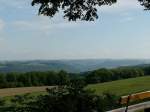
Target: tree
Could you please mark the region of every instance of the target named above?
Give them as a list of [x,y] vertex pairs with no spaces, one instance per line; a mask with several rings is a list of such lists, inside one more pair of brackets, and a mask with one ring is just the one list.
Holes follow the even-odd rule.
[[64,85],[68,83],[70,79],[68,73],[65,71],[61,70],[58,74],[58,85]]
[[105,69],[99,69],[94,71],[93,71],[86,76],[86,82],[89,83],[97,83],[111,81],[113,78],[113,72],[111,70]]
[[32,6],[36,5],[34,4],[39,4],[40,6],[39,10],[39,14],[40,14],[51,17],[55,16],[57,12],[58,13],[61,9],[62,10],[64,14],[64,18],[66,18],[70,21],[83,20],[89,21],[93,21],[98,18],[97,11],[97,6],[107,5],[111,5],[117,1],[118,0],[33,0],[32,2]]
[[6,86],[7,80],[6,82],[6,77],[5,76],[7,75],[3,74],[0,74],[0,88],[4,88]]
[[[61,10],[62,10],[64,14],[64,18],[66,18],[70,21],[82,20],[89,21],[93,21],[98,18],[97,10],[98,6],[107,5],[111,5],[117,2],[117,0],[32,0],[32,6],[36,5],[34,4],[39,4],[40,6],[39,11],[39,15],[43,15],[48,16],[52,18],[53,17]],[[137,0],[142,4],[140,5],[145,6],[145,9],[149,10],[150,8],[150,0]]]
[[141,4],[142,5],[145,7],[145,10],[150,10],[150,0],[138,0]]
[[16,107],[15,112],[104,112],[104,108],[102,107],[105,107],[103,103],[104,98],[94,94],[96,93],[93,92],[93,91],[85,89],[85,84],[80,80],[78,81],[74,81],[73,83],[69,83],[69,84],[65,86],[61,86],[51,89],[47,89],[48,93],[47,95],[43,95],[38,97],[37,99],[32,101],[28,103],[22,107]]
[[6,102],[5,102],[4,98],[1,98],[0,96],[0,106],[4,106]]

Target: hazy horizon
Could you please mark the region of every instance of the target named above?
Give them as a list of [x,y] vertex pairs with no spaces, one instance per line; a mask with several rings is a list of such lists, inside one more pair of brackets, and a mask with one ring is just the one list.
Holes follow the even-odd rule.
[[12,61],[21,61],[19,62],[24,61],[74,61],[78,60],[76,61],[81,60],[116,60],[114,61],[120,60],[118,61],[125,60],[134,60],[132,61],[136,60],[134,61],[139,60],[146,60],[150,61],[150,58],[138,58],[140,59],[136,58],[132,59],[134,58],[86,58],[80,59],[82,58],[78,58],[74,59],[76,58],[72,59],[64,59],[66,58],[62,59],[61,58],[59,59],[27,59],[29,60],[24,59],[16,60],[18,59],[14,60],[9,59],[11,60],[1,60],[0,58],[0,62],[6,61],[10,62],[8,61],[12,62],[10,61],[14,62]]

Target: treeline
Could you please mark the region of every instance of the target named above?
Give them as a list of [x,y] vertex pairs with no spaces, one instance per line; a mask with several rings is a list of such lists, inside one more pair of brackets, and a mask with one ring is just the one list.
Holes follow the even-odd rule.
[[143,70],[138,68],[118,68],[116,69],[101,69],[90,72],[88,74],[85,78],[86,82],[89,83],[99,83],[112,81],[117,80],[131,78],[140,77],[138,76],[143,76],[145,75]]
[[123,68],[107,69],[104,68],[88,72],[80,73],[73,73],[75,74],[68,73],[64,71],[54,72],[55,71],[41,72],[36,72],[18,73],[4,73],[6,74],[0,73],[0,88],[4,88],[21,87],[40,86],[50,86],[61,85],[65,85],[70,82],[76,79],[80,79],[84,81],[86,84],[99,83],[106,82],[123,79],[132,78],[142,76],[150,75],[150,67],[121,67]]
[[14,73],[0,74],[0,88],[6,88],[19,87],[23,87],[38,86],[42,86],[47,85],[51,86],[56,85],[64,85],[68,83],[70,79],[69,75],[68,73],[64,71],[57,72],[51,71],[47,71],[49,72],[35,72],[19,73]]

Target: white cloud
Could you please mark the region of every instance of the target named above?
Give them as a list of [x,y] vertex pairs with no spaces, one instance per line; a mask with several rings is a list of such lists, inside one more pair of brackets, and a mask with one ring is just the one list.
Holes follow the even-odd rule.
[[118,3],[118,7],[131,8],[138,8],[139,4],[138,0],[118,0],[117,5]]
[[32,30],[36,31],[34,30],[39,31],[47,31],[59,29],[63,30],[64,29],[77,27],[81,25],[81,22],[72,22],[57,20],[59,21],[55,20],[57,21],[53,20],[55,21],[49,19],[48,17],[44,17],[41,16],[34,18],[31,20],[30,21],[26,20],[14,21],[12,24],[12,26],[19,30],[30,30],[34,31]]
[[117,0],[117,3],[112,5],[112,6],[107,7],[109,6],[103,6],[101,9],[100,7],[101,11],[105,12],[109,12],[111,13],[114,12],[112,13],[117,12],[125,11],[134,10],[138,10],[139,9],[140,10],[144,7],[140,6],[140,2],[139,4],[138,0]]
[[0,7],[3,7],[7,8],[5,7],[14,8],[22,8],[26,6],[26,5],[30,5],[31,3],[31,1],[29,0],[0,0],[0,4],[4,4]]
[[132,17],[126,17],[120,20],[121,23],[133,21],[135,19]]
[[121,23],[133,21],[135,18],[133,14],[134,13],[127,12],[122,13],[120,14],[120,18],[121,18],[119,22]]
[[11,24],[14,25],[14,26],[20,28],[18,29],[22,28],[20,29],[26,28],[30,28],[31,27],[33,23],[29,22],[31,21],[26,21],[20,20],[22,21],[16,21]]
[[[15,32],[21,32],[25,33],[26,31],[26,35],[31,35],[35,37],[41,37],[41,35],[44,37],[53,37],[53,35],[57,35],[55,34],[61,35],[57,33],[62,32],[66,33],[68,31],[83,27],[83,28],[91,26],[96,24],[96,22],[85,22],[79,21],[73,22],[69,22],[60,17],[56,17],[52,19],[48,18],[49,17],[37,16],[39,17],[35,17],[30,20],[25,20],[15,21],[11,23],[12,30],[13,29],[15,29]],[[35,36],[36,35],[38,36]]]

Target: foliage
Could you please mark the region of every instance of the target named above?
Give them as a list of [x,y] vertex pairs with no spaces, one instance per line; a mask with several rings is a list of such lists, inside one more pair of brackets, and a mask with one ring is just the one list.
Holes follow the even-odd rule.
[[90,72],[88,74],[86,77],[87,84],[88,83],[95,83],[106,82],[116,80],[130,78],[142,76],[144,76],[144,73],[141,69],[137,68],[125,68],[127,67],[123,68],[109,69],[101,69]]
[[18,112],[105,112],[103,111],[107,109],[104,107],[108,107],[106,102],[109,102],[107,101],[103,101],[106,100],[106,95],[105,97],[99,96],[94,94],[94,91],[84,89],[85,85],[85,83],[80,80],[77,80],[65,86],[61,86],[51,89],[47,89],[48,93],[48,95],[44,95],[40,96],[34,101],[28,103],[24,106],[20,108],[16,108],[15,111]]
[[150,0],[138,0],[141,4],[142,5],[145,7],[145,10],[150,10]]
[[[34,4],[39,4],[40,6],[39,11],[39,15],[41,14],[45,16],[53,17],[57,14],[56,13],[60,12],[60,10],[62,10],[64,14],[64,18],[66,18],[70,21],[82,20],[89,21],[93,21],[98,18],[98,14],[97,13],[98,7],[105,5],[111,5],[117,2],[117,0],[32,0],[32,6],[36,5]],[[149,10],[150,8],[150,0],[138,0],[141,4],[141,5],[145,7],[146,10]]]
[[[115,99],[117,98],[114,94],[106,93],[100,96],[95,94],[95,91],[89,89],[85,89],[86,85],[87,86],[85,82],[82,80],[75,79],[77,80],[72,80],[72,82],[67,84],[66,86],[59,86],[51,89],[47,89],[48,94],[42,95],[35,97],[29,94],[27,94],[19,96],[15,96],[10,100],[11,102],[10,104],[6,106],[0,107],[0,111],[5,112],[103,112],[107,110],[109,110],[115,107],[117,103],[115,102],[119,99]],[[110,102],[111,100],[111,104]]]
[[86,77],[87,84],[88,83],[97,83],[111,81],[113,76],[113,74],[110,70],[106,69],[98,69],[100,70],[96,70],[94,71],[89,73]]
[[[116,96],[125,95],[148,90],[150,87],[149,83],[150,77],[148,76],[144,77],[136,78],[131,79],[116,81],[99,84],[96,84],[88,86],[88,89],[84,87],[86,87],[86,83],[81,79],[80,80],[76,79],[72,80],[68,85],[64,86],[60,86],[57,88],[52,89],[48,89],[48,94],[37,97],[31,97],[27,95],[20,96],[16,96],[11,100],[12,104],[10,107],[4,107],[2,112],[47,112],[52,112],[47,109],[51,108],[53,108],[48,106],[54,106],[56,108],[55,104],[56,105],[61,107],[58,109],[64,109],[62,112],[66,111],[65,109],[67,108],[72,109],[72,108],[75,109],[72,106],[77,106],[74,104],[74,100],[75,102],[84,103],[84,101],[83,102],[79,101],[81,102],[77,101],[82,99],[87,102],[87,94],[90,96],[95,96],[97,99],[97,96],[100,100],[99,104],[101,108],[100,109],[104,108],[104,111],[110,110],[118,107],[118,105],[116,101],[118,101],[118,97]],[[92,91],[93,89],[97,91]],[[88,104],[86,103],[85,103],[86,106]],[[39,110],[39,109],[43,109],[44,110]],[[84,99],[84,95],[86,98]],[[58,101],[62,101],[61,103]],[[83,95],[83,98],[80,97],[82,97]],[[68,100],[71,99],[73,100]],[[0,110],[1,112],[1,107]],[[61,112],[61,110],[59,111],[60,112]]]
[[105,110],[109,111],[107,110],[114,110],[112,109],[116,108],[120,106],[118,102],[119,97],[114,94],[110,92],[104,92],[103,95],[104,102],[103,102],[105,105],[104,104],[105,108],[104,106]]
[[144,66],[137,67],[137,68],[142,70],[143,72],[144,70],[144,75],[149,75],[150,73],[150,66],[146,66],[148,65]]
[[18,73],[0,73],[0,88],[5,88],[22,87],[41,86],[50,86],[61,85],[65,85],[74,80],[84,80],[87,84],[100,83],[106,82],[123,79],[132,78],[137,77],[150,75],[150,66],[145,66],[139,67],[139,66],[137,67],[123,67],[110,69],[106,69],[104,68],[92,71],[80,73],[67,73],[67,72],[62,70],[58,72],[51,71],[43,72],[36,72]]
[[22,106],[23,105],[29,102],[34,100],[34,97],[32,96],[29,95],[31,94],[25,94],[23,95],[18,95],[14,96],[11,100],[11,103],[17,106],[20,105]]
[[64,85],[68,83],[70,79],[69,74],[67,72],[63,71],[57,72],[50,71],[46,72],[35,72],[19,73],[14,73],[0,74],[0,88],[4,88],[21,87],[25,87],[38,86],[47,85],[51,86],[56,85]]
[[[110,110],[115,108],[119,105],[115,102],[118,101],[118,97],[116,96],[131,94],[129,93],[134,93],[142,91],[145,91],[149,89],[150,87],[150,82],[149,84],[150,77],[148,76],[144,77],[130,79],[117,81],[116,81],[99,84],[96,84],[88,86],[89,89],[94,89],[96,90],[96,96],[101,95],[99,96],[101,100],[102,101],[101,106],[103,105],[104,110]],[[31,110],[31,105],[33,105],[32,107],[41,99],[39,98],[45,98],[45,102],[48,97],[50,93],[51,96],[52,94],[56,96],[57,95],[53,93],[58,93],[58,89],[60,94],[62,90],[63,90],[65,94],[67,86],[66,88],[66,85],[64,88],[56,88],[52,90],[51,89],[48,95],[40,96],[39,95],[38,99],[34,98],[34,100],[29,100],[33,98],[31,98],[27,97],[23,98],[24,96],[18,96],[14,98],[12,98],[16,100],[17,101],[12,101],[12,105],[11,107],[3,108],[2,110],[4,111],[1,111],[1,108],[0,109],[1,112],[25,112],[25,108],[26,110],[28,106],[29,106]],[[74,82],[72,81],[73,83],[68,85],[68,88],[72,87],[71,91],[74,91],[74,89],[72,89],[73,88],[77,86],[77,87],[80,87],[75,90],[78,90],[82,87],[86,86],[85,82],[82,81],[84,80],[77,81],[79,80],[74,80]],[[26,99],[25,100],[21,100],[21,104],[20,102],[20,99],[22,99]],[[93,92],[90,90],[89,93],[93,93],[94,91]],[[18,103],[20,104],[22,105],[18,106],[17,106]],[[16,108],[14,108],[15,106],[16,105]],[[14,102],[18,101],[17,102],[17,103]],[[41,104],[37,105],[40,106],[40,105]],[[30,102],[25,102],[28,101]],[[46,111],[41,111],[44,112]],[[14,103],[15,105],[13,105]],[[28,112],[30,112],[29,110]],[[75,83],[76,82],[78,83]],[[108,90],[110,91],[107,91]],[[72,105],[72,102],[71,103]]]
[[70,21],[75,21],[79,19],[80,20],[93,21],[96,17],[96,19],[98,18],[97,11],[97,6],[108,5],[110,5],[116,2],[116,0],[33,0],[32,3],[33,7],[35,4],[39,4],[40,6],[39,10],[39,14],[41,14],[47,16],[52,17],[61,10],[62,10],[64,14],[64,18],[66,18]]
[[88,85],[87,88],[90,89],[95,90],[95,91],[97,95],[101,95],[106,92],[107,93],[112,93],[118,96],[122,96],[131,94],[141,92],[150,90],[150,76],[143,76],[145,77],[141,77],[126,79],[115,81],[103,83],[93,84]]
[[3,98],[0,98],[0,106],[4,106],[6,102],[5,101]]

